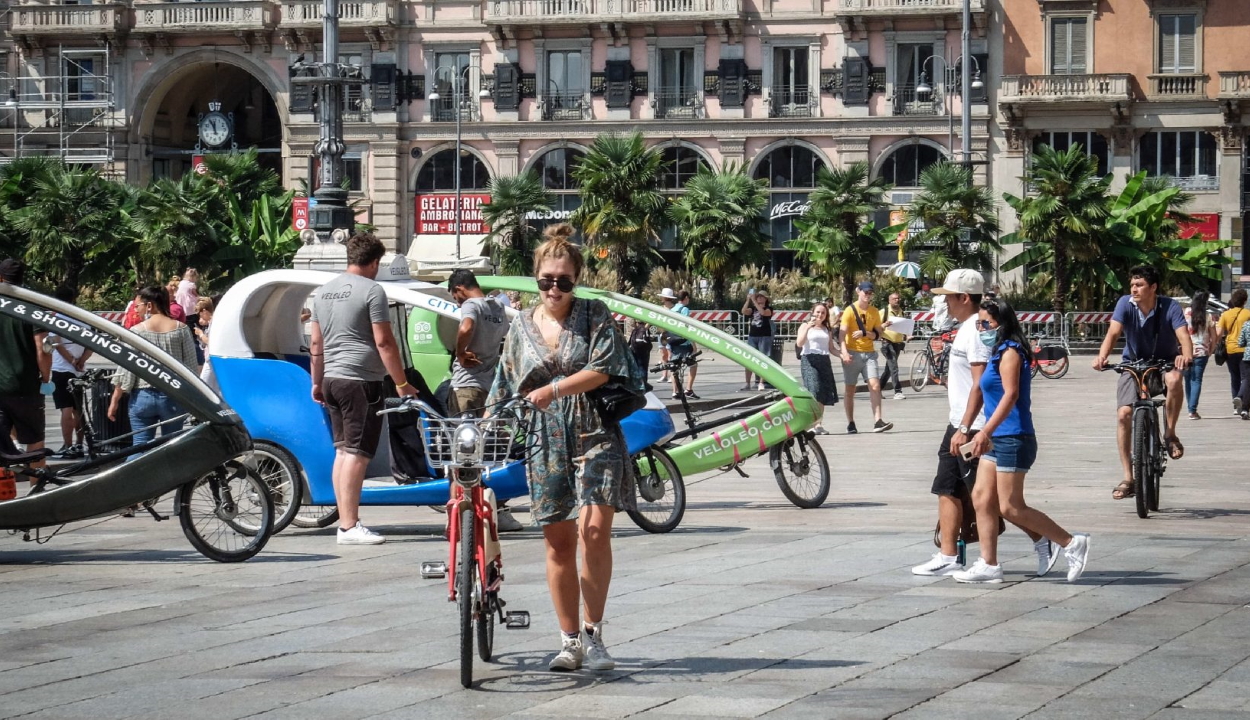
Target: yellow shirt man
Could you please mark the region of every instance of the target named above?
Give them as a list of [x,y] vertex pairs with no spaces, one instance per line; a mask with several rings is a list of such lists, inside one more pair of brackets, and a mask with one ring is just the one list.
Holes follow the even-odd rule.
[[[862,310],[857,307],[858,303],[851,303],[844,312],[841,323],[846,332],[846,346],[849,351],[858,352],[874,352],[874,339],[880,336],[883,329],[880,313],[877,308],[870,306]],[[859,337],[852,337],[860,328],[856,318],[856,312],[859,316],[859,320],[863,325],[863,335]]]

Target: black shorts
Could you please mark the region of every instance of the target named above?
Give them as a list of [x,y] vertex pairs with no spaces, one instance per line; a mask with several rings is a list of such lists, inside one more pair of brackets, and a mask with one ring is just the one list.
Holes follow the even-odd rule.
[[382,409],[385,396],[384,381],[366,381],[328,377],[323,380],[322,391],[326,407],[330,415],[334,446],[350,454],[371,458],[375,455],[378,447],[383,420],[377,413]]
[[971,490],[975,482],[978,460],[974,459],[970,464],[961,457],[949,454],[950,442],[958,429],[948,424],[947,428],[938,451],[938,466],[931,490],[934,495],[945,496],[962,497],[964,493]]
[[22,444],[41,443],[45,438],[44,395],[37,394],[30,396],[0,396],[0,436],[8,440],[10,434],[15,432],[17,441]]
[[54,390],[52,395],[54,406],[57,410],[75,407],[75,399],[69,382],[78,376],[72,372],[60,371],[52,371],[52,380],[54,386]]

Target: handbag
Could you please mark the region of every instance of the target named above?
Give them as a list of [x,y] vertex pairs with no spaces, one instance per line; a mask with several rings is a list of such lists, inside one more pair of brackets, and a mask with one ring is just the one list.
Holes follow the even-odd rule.
[[[624,386],[617,382],[610,380],[607,384],[588,392],[603,425],[618,425],[621,420],[644,407],[647,401],[645,395]],[[589,346],[590,338],[590,330],[589,309],[582,312],[585,319],[583,335]],[[632,355],[628,355],[629,361],[633,363]]]

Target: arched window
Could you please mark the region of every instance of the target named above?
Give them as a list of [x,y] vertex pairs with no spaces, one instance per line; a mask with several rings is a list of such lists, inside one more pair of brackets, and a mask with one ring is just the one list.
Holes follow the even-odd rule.
[[[415,190],[418,194],[436,192],[455,192],[456,183],[455,150],[446,149],[436,153],[427,160],[418,173]],[[486,190],[489,184],[490,174],[484,163],[473,153],[463,152],[460,159],[460,190]]]
[[793,223],[806,212],[808,195],[815,186],[818,171],[826,166],[823,160],[810,149],[797,145],[775,148],[756,165],[754,178],[768,180],[770,188],[766,232],[771,238],[772,270],[793,266],[793,252],[784,248],[783,244],[797,236],[798,230]]
[[581,199],[578,193],[579,186],[573,175],[574,170],[585,155],[582,151],[572,148],[558,148],[547,151],[535,162],[532,169],[541,179],[545,188],[553,194],[552,213],[532,216],[530,224],[541,232],[548,225],[559,222],[566,222],[574,210],[580,207]]
[[944,157],[941,151],[929,145],[917,143],[900,147],[888,156],[881,167],[880,176],[896,187],[918,187],[920,174],[930,166],[942,161]]
[[[661,153],[664,160],[664,166],[660,176],[660,187],[671,202],[682,195],[686,183],[697,174],[700,168],[707,167],[707,163],[702,154],[692,148],[680,145],[671,145],[662,149]],[[671,224],[665,226],[660,232],[659,250],[667,252],[679,252],[682,248],[677,227]],[[681,267],[681,259],[672,255],[669,260],[676,267]]]

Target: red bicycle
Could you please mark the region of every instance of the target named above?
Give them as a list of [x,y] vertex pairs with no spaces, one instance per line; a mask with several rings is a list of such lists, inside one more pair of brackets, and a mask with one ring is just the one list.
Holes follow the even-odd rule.
[[491,417],[443,417],[427,404],[414,398],[392,399],[381,413],[422,412],[420,427],[429,466],[449,473],[450,496],[447,503],[449,558],[447,562],[422,562],[421,578],[448,578],[448,600],[457,604],[460,620],[461,686],[468,688],[472,686],[474,638],[479,656],[485,663],[492,659],[495,623],[502,623],[509,629],[526,629],[531,624],[528,611],[506,611],[500,593],[504,578],[502,556],[498,536],[495,495],[483,482],[489,471],[526,473],[522,453],[529,428],[523,414],[533,406],[520,397],[494,407]]

